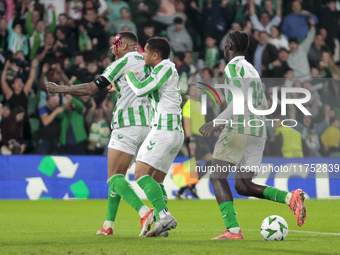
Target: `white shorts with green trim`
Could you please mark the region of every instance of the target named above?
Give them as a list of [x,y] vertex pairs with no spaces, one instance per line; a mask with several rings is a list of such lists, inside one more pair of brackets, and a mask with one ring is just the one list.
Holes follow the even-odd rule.
[[124,152],[131,155],[136,155],[139,149],[143,142],[149,134],[150,130],[149,126],[126,126],[128,127],[117,128],[119,129],[114,129],[111,134],[111,138],[108,145],[109,148]]
[[254,172],[258,172],[260,165],[262,161],[263,153],[264,148],[266,139],[260,137],[233,132],[229,132],[225,128],[220,135],[215,147],[213,154],[213,158],[219,160],[229,162],[235,164],[237,169]]
[[181,148],[183,144],[184,140],[184,133],[180,131],[176,130],[172,131],[152,129],[147,137],[141,146],[137,156],[136,160],[144,163],[166,174],[167,174],[174,160]]

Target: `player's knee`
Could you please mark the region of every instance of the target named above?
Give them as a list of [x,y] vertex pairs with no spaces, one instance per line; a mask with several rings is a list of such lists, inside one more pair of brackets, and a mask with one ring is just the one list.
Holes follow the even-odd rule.
[[108,169],[108,178],[109,178],[114,175],[119,174],[121,174],[125,176],[127,171],[126,167],[122,166],[118,164],[113,167],[109,168]]
[[247,195],[248,192],[247,187],[244,182],[240,178],[236,178],[234,182],[234,186],[236,190],[239,195]]

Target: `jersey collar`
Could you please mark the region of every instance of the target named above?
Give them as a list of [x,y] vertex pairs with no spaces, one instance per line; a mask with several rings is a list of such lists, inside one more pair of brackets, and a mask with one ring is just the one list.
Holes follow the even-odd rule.
[[123,58],[130,56],[138,55],[142,55],[137,51],[131,51],[133,52],[129,52],[125,54]]
[[231,63],[234,61],[239,60],[244,60],[245,58],[245,56],[238,56],[234,57],[231,61],[228,62]]
[[165,59],[163,60],[153,68],[156,69],[158,66],[163,65],[167,63],[170,63],[171,62],[170,59]]

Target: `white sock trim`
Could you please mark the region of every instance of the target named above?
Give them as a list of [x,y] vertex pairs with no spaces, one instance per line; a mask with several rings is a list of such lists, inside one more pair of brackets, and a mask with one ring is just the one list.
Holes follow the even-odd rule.
[[142,219],[147,213],[148,213],[150,209],[145,205],[144,205],[139,209],[138,213]]
[[163,210],[159,212],[159,216],[161,219],[168,215],[172,215],[171,214],[166,207],[164,210],[163,208]]
[[240,232],[240,227],[232,227],[234,228],[230,228],[228,229],[230,233],[237,234]]
[[107,181],[108,184],[110,180],[114,177],[118,175],[121,175],[125,177],[125,175],[121,174],[114,174],[116,175],[112,175]]
[[145,174],[147,175],[142,176],[135,181],[137,182],[143,178],[147,176],[151,176],[149,174]]
[[292,193],[290,192],[286,195],[285,202],[288,206],[289,205],[291,201],[292,195]]
[[103,226],[105,229],[109,228],[113,228],[114,224],[114,221],[109,221],[105,220],[104,224],[103,222]]

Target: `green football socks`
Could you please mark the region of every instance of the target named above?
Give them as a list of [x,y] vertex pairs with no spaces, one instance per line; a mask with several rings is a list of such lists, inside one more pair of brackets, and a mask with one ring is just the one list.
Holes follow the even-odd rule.
[[[159,185],[162,191],[164,201],[167,206],[168,199],[166,191],[164,185],[161,183],[159,183]],[[155,212],[156,222],[160,221],[159,220],[159,215],[158,213],[156,214]]]
[[111,187],[109,187],[108,196],[108,203],[107,208],[106,221],[110,221],[114,222],[116,217],[119,205],[121,200],[121,196],[114,191]]
[[113,190],[131,206],[138,212],[144,206],[146,207],[144,203],[142,201],[137,195],[131,185],[126,179],[124,175],[120,174],[116,174],[109,179],[108,183],[111,189]]
[[159,185],[161,188],[163,196],[164,201],[167,206],[168,198],[164,185],[163,184],[163,183],[159,183]]
[[233,201],[228,201],[230,202],[223,202],[219,205],[226,228],[227,229],[238,227],[239,227],[238,221],[237,220],[235,211],[233,203]]
[[159,212],[167,208],[165,201],[163,197],[163,194],[161,186],[149,175],[145,175],[137,180],[138,184],[145,193],[148,199],[151,203],[153,206],[154,212],[157,218],[159,214]]
[[277,189],[273,187],[269,186],[264,189],[263,194],[264,198],[268,199],[269,200],[282,203],[286,203],[286,196],[287,196],[289,192]]

